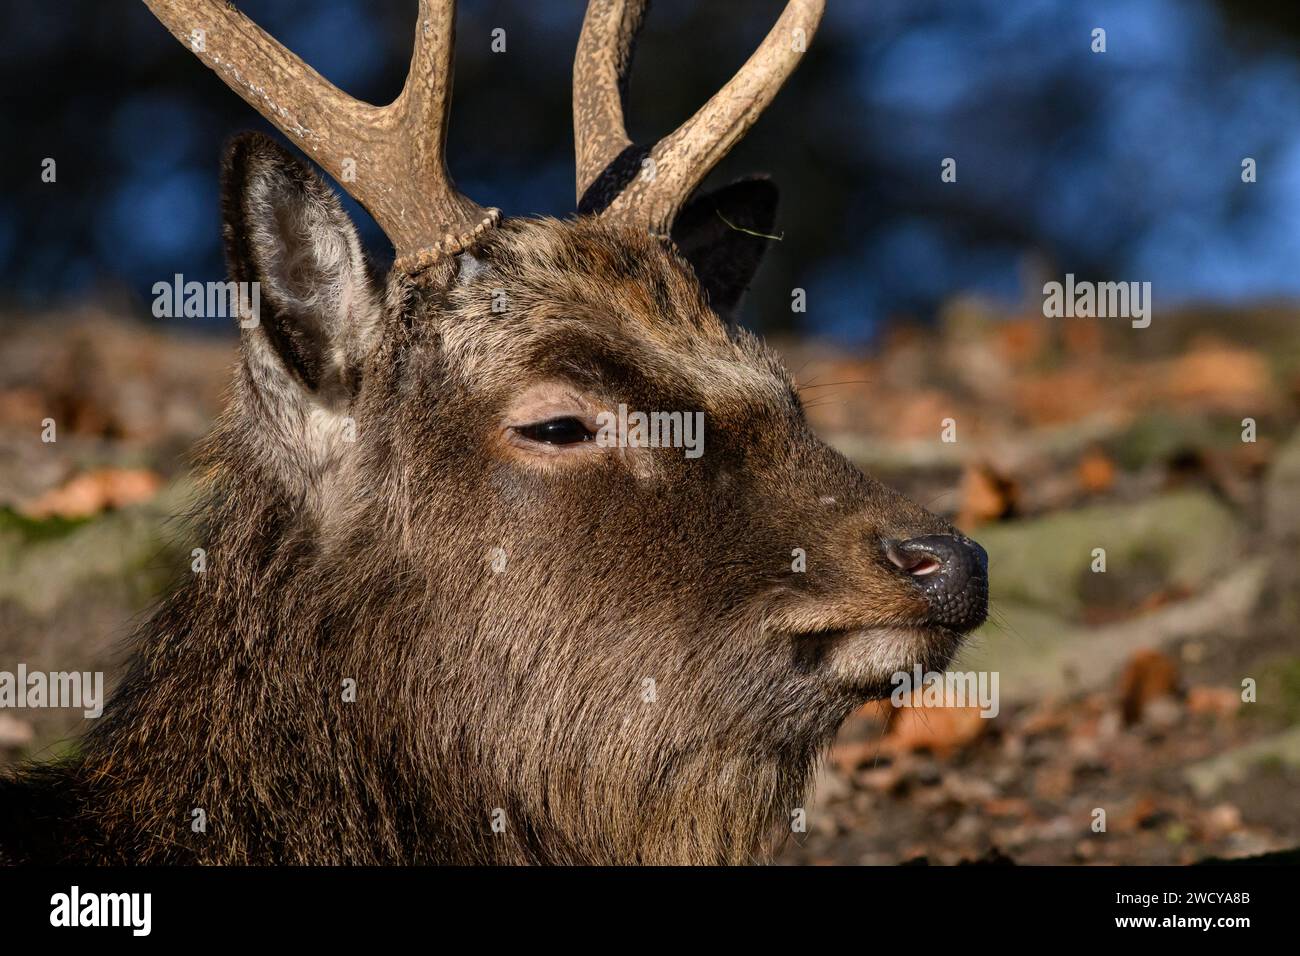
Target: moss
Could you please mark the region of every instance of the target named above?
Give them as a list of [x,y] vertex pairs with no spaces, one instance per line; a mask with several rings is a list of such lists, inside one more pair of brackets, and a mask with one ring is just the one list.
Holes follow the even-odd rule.
[[1153,463],[1167,462],[1190,451],[1239,446],[1241,441],[1241,416],[1223,415],[1210,417],[1177,415],[1163,412],[1156,412],[1138,419],[1124,431],[1103,444],[1125,471],[1136,471]]
[[[1109,605],[1130,606],[1149,595],[1165,589],[1195,591],[1207,584],[1241,552],[1241,534],[1231,513],[1206,492],[1182,490],[1130,505],[1099,505],[1022,521],[1013,521],[981,528],[974,535],[990,554],[990,583],[993,600],[1049,610],[1056,614],[1077,618],[1086,606]],[[1093,550],[1098,547],[1106,551],[1106,573],[1092,572]]]
[[8,507],[2,507],[0,511],[0,536],[8,533],[17,535],[22,544],[34,543],[58,539],[66,536],[88,523],[92,519],[85,517],[70,518],[61,516],[54,516],[47,518],[34,518],[19,513]]
[[1285,657],[1266,664],[1259,673],[1257,704],[1244,707],[1243,711],[1248,715],[1269,719],[1277,719],[1290,724],[1300,723],[1300,657]]
[[45,617],[64,604],[78,600],[88,592],[107,589],[125,598],[136,611],[145,608],[188,567],[191,544],[187,525],[174,517],[186,514],[185,486],[174,484],[148,504],[103,513],[92,519],[66,522],[49,529],[30,530],[32,521],[0,535],[0,599],[11,599],[33,616]]

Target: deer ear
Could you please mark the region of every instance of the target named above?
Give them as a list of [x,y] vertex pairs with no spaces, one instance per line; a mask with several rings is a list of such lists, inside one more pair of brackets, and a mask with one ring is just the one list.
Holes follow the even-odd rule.
[[778,198],[778,188],[767,178],[749,178],[695,197],[682,209],[672,227],[672,238],[685,258],[691,263],[714,311],[728,321],[732,318],[762,259],[775,221]]
[[235,138],[227,149],[222,178],[224,240],[231,279],[238,283],[252,283],[253,318],[241,318],[251,373],[259,387],[282,385],[286,377],[324,404],[337,407],[351,399],[359,383],[360,369],[377,325],[379,310],[355,228],[332,190],[313,171],[264,134],[246,134]]

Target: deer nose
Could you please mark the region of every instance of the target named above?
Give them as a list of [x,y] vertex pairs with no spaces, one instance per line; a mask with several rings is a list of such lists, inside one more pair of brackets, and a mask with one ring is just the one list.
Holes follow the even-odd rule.
[[928,535],[901,541],[885,541],[885,554],[891,562],[914,580],[926,597],[931,609],[930,623],[960,631],[967,631],[981,624],[986,617],[988,596],[987,553],[979,544],[962,536],[952,535]]

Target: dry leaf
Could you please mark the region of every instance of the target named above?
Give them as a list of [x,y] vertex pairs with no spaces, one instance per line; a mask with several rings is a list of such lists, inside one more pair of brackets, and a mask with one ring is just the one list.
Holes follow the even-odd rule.
[[1079,483],[1085,492],[1096,494],[1110,490],[1114,484],[1116,471],[1113,461],[1101,449],[1093,448],[1084,454],[1077,466],[1077,475]]
[[1137,723],[1151,704],[1160,698],[1171,697],[1177,693],[1179,677],[1177,663],[1166,654],[1153,650],[1139,650],[1131,657],[1121,678],[1120,689],[1121,707],[1125,723],[1129,725]]
[[963,473],[960,491],[961,505],[956,523],[960,528],[971,530],[985,523],[1006,517],[1014,513],[1018,494],[1018,487],[1012,479],[1000,475],[987,465],[980,464],[968,466]]
[[898,752],[927,750],[938,756],[946,756],[978,739],[986,730],[991,721],[981,716],[980,707],[931,707],[909,706],[898,708],[890,722],[887,733],[881,743],[881,751]]
[[109,509],[120,508],[152,499],[162,485],[162,478],[154,472],[141,469],[103,469],[79,474],[63,485],[26,502],[19,510],[25,515],[35,518],[61,517],[68,518],[88,517]]

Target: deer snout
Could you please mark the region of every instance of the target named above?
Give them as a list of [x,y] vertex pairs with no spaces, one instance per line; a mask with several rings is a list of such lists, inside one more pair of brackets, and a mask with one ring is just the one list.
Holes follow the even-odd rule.
[[929,623],[959,631],[968,631],[982,623],[986,617],[988,600],[987,553],[978,543],[959,535],[935,534],[900,541],[891,540],[884,542],[886,555],[890,562],[911,578],[924,594],[930,608]]

